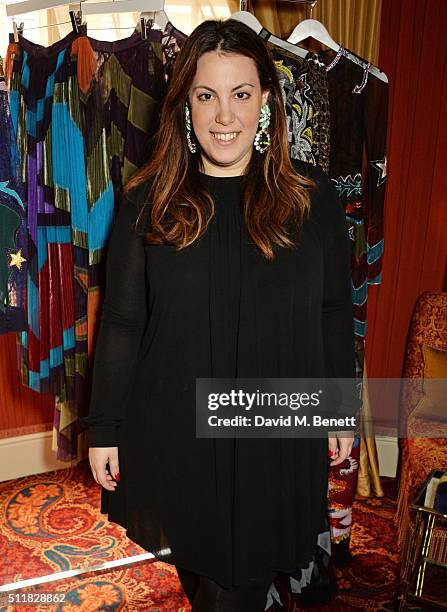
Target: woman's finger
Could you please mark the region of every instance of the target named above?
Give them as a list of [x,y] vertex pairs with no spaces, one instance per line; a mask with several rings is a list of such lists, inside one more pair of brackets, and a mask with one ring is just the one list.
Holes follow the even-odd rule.
[[350,456],[354,440],[352,436],[347,437],[343,432],[340,432],[339,436],[335,437],[329,436],[329,446],[331,449],[331,440],[336,440],[338,453],[333,452],[332,459],[330,466],[335,466],[340,464],[347,460]]
[[99,484],[109,491],[114,491],[116,487],[117,486],[115,482],[109,482],[107,478],[108,474],[108,473],[105,467],[102,469],[103,470],[98,472],[98,478]]
[[89,457],[93,475],[96,482],[109,491],[115,491],[117,484],[114,480],[112,475],[107,468],[107,464],[113,462],[117,461],[118,450],[117,447],[92,447],[89,451]]

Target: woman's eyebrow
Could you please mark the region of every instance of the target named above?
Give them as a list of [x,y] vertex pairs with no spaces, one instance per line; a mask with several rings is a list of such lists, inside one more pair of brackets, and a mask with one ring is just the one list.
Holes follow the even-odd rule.
[[[214,93],[218,93],[216,91],[209,87],[204,85],[198,85],[194,87],[193,86],[193,91],[194,91],[199,88],[201,88],[205,89]],[[250,83],[243,83],[239,85],[231,89],[233,90],[230,91],[234,91],[242,87],[246,86],[255,87],[255,85]]]

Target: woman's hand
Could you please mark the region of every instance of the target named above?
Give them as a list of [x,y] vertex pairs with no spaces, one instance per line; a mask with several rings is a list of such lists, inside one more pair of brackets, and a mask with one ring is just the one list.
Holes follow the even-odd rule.
[[[118,447],[93,447],[89,449],[89,460],[93,476],[95,481],[109,491],[114,491],[120,478],[119,472],[118,453]],[[107,461],[109,464],[111,474],[107,469],[106,469]]]
[[354,441],[354,431],[345,431],[343,432],[329,432],[328,437],[328,450],[329,456],[332,460],[330,466],[338,465],[347,459],[351,452]]

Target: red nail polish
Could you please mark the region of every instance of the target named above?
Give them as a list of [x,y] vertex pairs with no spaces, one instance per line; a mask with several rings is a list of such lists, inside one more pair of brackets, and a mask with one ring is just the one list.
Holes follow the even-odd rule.
[[119,482],[120,480],[120,474],[119,472],[114,475],[114,480]]

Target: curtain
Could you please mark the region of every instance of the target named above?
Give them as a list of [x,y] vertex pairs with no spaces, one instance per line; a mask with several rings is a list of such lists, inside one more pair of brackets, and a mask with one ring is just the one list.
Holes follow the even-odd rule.
[[418,295],[425,291],[441,291],[446,277],[447,243],[447,174],[445,166],[447,157],[447,38],[444,33],[447,20],[447,3],[443,0],[400,0],[383,0],[381,29],[380,64],[390,79],[390,117],[388,175],[385,223],[385,250],[383,264],[383,283],[378,287],[372,287],[368,301],[368,340],[365,353],[370,377],[401,377],[407,333],[412,311]]
[[[332,38],[338,43],[375,64],[378,63],[380,21],[382,0],[323,0],[319,0],[312,11],[312,18],[320,21],[324,24]],[[287,38],[298,23],[304,19],[311,17],[311,10],[309,6],[286,0],[277,0],[271,3],[264,0],[253,0],[251,4],[255,15],[265,28],[281,38]]]

